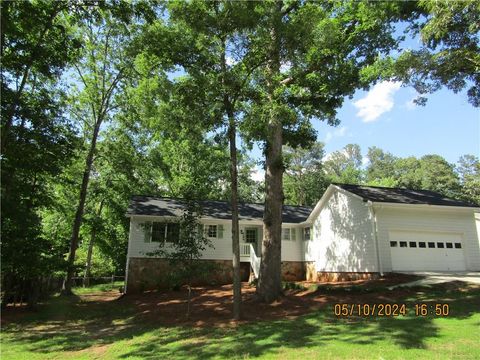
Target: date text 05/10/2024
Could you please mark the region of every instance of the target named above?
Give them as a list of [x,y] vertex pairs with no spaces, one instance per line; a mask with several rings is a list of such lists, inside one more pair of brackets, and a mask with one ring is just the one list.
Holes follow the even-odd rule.
[[443,317],[449,316],[450,311],[450,307],[448,303],[417,303],[408,305],[404,303],[390,303],[368,304],[338,303],[333,306],[334,315],[340,317],[356,317],[360,316],[365,317],[386,317],[405,316],[412,311],[415,316],[428,317],[426,316]]

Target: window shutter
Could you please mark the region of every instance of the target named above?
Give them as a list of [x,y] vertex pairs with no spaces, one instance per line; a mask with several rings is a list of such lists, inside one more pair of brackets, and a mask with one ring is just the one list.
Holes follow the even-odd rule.
[[222,239],[223,239],[223,230],[224,232],[223,225],[221,224],[217,226],[217,238]]
[[296,235],[297,229],[295,228],[291,228],[290,231],[290,240],[292,241],[296,241]]
[[143,226],[144,236],[144,241],[145,243],[149,243],[151,242],[152,232],[152,222],[146,222],[141,224],[142,228]]

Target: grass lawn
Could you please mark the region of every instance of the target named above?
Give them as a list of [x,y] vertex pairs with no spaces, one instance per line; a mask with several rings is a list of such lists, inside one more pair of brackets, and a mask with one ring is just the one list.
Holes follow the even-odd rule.
[[[391,291],[379,289],[377,293],[368,292],[368,298],[356,287],[354,292],[348,289],[332,291],[332,295],[326,294],[324,288],[312,293],[289,292],[286,297],[308,297],[312,300],[322,299],[317,308],[304,315],[287,318],[288,314],[264,321],[250,321],[238,324],[228,322],[205,326],[198,326],[183,319],[176,324],[162,322],[162,314],[168,313],[168,307],[162,308],[162,312],[156,314],[152,309],[162,306],[162,298],[152,294],[145,294],[129,300],[128,296],[122,299],[115,299],[117,293],[107,288],[96,287],[78,290],[77,296],[67,298],[55,297],[43,305],[34,313],[22,310],[6,310],[1,336],[1,359],[138,359],[151,358],[168,359],[209,358],[322,359],[480,359],[480,287],[461,283],[451,283],[430,288],[402,289]],[[358,317],[338,318],[332,313],[335,302],[362,303],[366,301],[373,302],[407,303],[408,316],[390,317]],[[450,304],[450,316],[440,318],[433,316],[415,317],[413,305],[418,302]],[[246,303],[243,310],[248,313],[251,303]],[[204,302],[213,302],[212,298],[205,298]],[[198,306],[195,311],[203,311]]]

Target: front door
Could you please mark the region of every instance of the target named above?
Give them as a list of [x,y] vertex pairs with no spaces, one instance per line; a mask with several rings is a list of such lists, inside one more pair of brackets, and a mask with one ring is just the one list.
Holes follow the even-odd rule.
[[257,256],[258,254],[258,229],[256,228],[245,228],[245,242],[248,243],[253,244],[253,248],[255,249]]

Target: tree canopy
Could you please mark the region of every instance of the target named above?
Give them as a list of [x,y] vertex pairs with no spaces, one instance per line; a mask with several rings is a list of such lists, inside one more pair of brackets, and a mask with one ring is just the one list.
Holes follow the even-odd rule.
[[[470,104],[479,107],[479,5],[477,1],[450,2],[427,0],[407,2],[368,2],[348,1],[326,2],[277,1],[253,2],[221,1],[164,2],[138,1],[2,1],[1,6],[1,121],[2,283],[5,297],[29,295],[32,303],[36,302],[33,290],[42,278],[69,274],[69,278],[85,274],[124,274],[129,225],[124,215],[130,197],[135,194],[212,199],[265,202],[264,241],[259,296],[267,302],[279,296],[281,204],[314,205],[330,183],[335,182],[428,189],[479,204],[479,157],[465,154],[455,165],[436,154],[404,158],[372,146],[365,155],[356,143],[326,154],[323,143],[319,143],[313,122],[322,121],[324,127],[338,125],[337,111],[357,89],[365,89],[381,79],[395,79],[415,88],[421,97],[444,87],[457,92],[466,89]],[[405,37],[422,40],[418,49],[403,51],[401,44]],[[262,165],[266,181],[253,181],[251,174]],[[250,149],[256,144],[264,153],[261,159],[251,159]],[[405,34],[397,33],[400,24]]]

